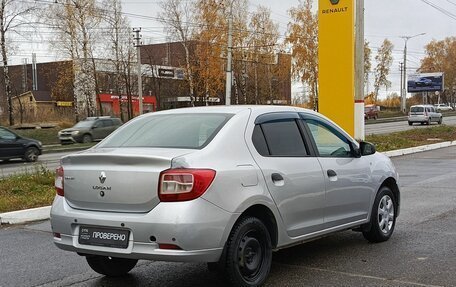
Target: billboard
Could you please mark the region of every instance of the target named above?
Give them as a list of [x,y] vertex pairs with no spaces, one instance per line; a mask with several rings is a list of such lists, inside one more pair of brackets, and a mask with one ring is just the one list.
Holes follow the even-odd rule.
[[421,73],[413,74],[408,76],[407,87],[407,92],[411,93],[424,92],[428,92],[443,91],[444,85],[444,81],[443,72],[437,73]]

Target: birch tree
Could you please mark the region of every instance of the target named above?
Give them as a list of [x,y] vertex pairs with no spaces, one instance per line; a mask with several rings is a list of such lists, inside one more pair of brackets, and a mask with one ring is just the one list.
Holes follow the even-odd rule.
[[11,98],[12,98],[12,93],[11,82],[8,67],[9,64],[8,57],[11,51],[7,50],[10,46],[11,34],[20,34],[20,28],[27,25],[31,25],[30,16],[37,9],[34,3],[10,0],[0,0],[0,50],[3,67],[4,85],[4,89],[6,100],[2,99],[1,103],[6,103],[8,113],[9,125],[14,125],[13,110]]
[[312,11],[313,0],[304,0],[299,2],[298,6],[291,8],[288,12],[292,20],[288,25],[288,31],[285,43],[291,46],[293,62],[292,65],[292,74],[293,78],[300,81],[310,87],[309,96],[313,109],[318,109],[318,19],[317,14]]
[[95,102],[98,95],[96,77],[96,70],[94,58],[94,53],[96,46],[97,30],[100,26],[101,20],[101,10],[96,4],[96,0],[65,0],[51,4],[47,14],[50,20],[52,26],[57,32],[59,36],[51,44],[56,48],[72,59],[75,76],[74,91],[75,95],[74,104],[76,121],[82,115],[91,116],[95,115],[96,111]]
[[182,44],[185,52],[185,66],[189,87],[189,93],[191,101],[191,105],[194,106],[195,104],[194,85],[195,87],[193,75],[194,70],[191,61],[191,47],[192,43],[191,38],[194,33],[195,25],[190,25],[193,23],[194,17],[193,1],[179,0],[165,0],[160,3],[161,11],[158,15],[158,17],[165,27],[171,39],[178,41]]
[[388,77],[393,60],[392,53],[393,48],[393,44],[386,38],[379,49],[375,58],[377,64],[374,70],[375,79],[374,86],[375,102],[379,101],[378,100],[378,94],[379,90],[382,86],[388,89],[391,85],[391,83],[388,79]]

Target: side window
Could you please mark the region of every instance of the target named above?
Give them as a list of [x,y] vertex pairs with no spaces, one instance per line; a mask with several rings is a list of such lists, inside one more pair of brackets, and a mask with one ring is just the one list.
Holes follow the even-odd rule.
[[16,139],[16,136],[12,133],[6,130],[2,129],[0,129],[0,139],[5,140],[12,140]]
[[109,127],[113,125],[111,120],[101,120],[100,123],[100,127]]
[[[293,118],[288,120],[274,121],[261,124],[261,128],[258,124],[254,131],[253,138],[252,139],[257,150],[260,154],[265,155],[267,151],[270,156],[280,156],[284,157],[291,156],[307,156],[308,154],[307,150],[297,124]],[[262,139],[262,133],[264,136]]]
[[252,140],[255,147],[259,154],[263,156],[269,156],[269,152],[265,138],[262,130],[260,125],[255,125],[252,137]]
[[320,156],[323,157],[350,157],[352,156],[350,144],[346,138],[338,132],[327,125],[318,121],[309,119],[305,121],[310,130]]

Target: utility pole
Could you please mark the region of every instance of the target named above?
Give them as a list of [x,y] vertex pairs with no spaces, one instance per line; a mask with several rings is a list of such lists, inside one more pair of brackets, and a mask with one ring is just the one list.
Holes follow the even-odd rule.
[[400,79],[401,77],[400,85],[401,101],[402,103],[402,93],[404,85],[403,76],[403,64],[401,61],[399,64],[400,68],[399,66],[400,70],[400,76],[401,74]]
[[232,45],[233,23],[233,0],[231,0],[230,3],[229,13],[228,26],[228,34],[227,53],[227,57],[226,78],[226,95],[225,104],[227,105],[231,105],[231,99],[232,77]]
[[407,43],[409,39],[426,34],[427,33],[422,33],[412,36],[401,36],[402,40],[403,38],[405,42],[404,49],[404,58],[403,63],[404,67],[403,78],[402,77],[403,84],[401,92],[401,110],[405,115],[406,111],[406,87],[407,83],[406,79],[407,71],[406,64],[407,66]]
[[140,38],[141,40],[141,35],[139,34],[141,30],[141,28],[133,28],[133,32],[135,33],[134,38],[134,40],[136,40],[135,46],[137,49],[137,55],[138,75],[138,89],[139,109],[139,115],[143,114],[143,104],[142,83],[142,79],[141,60],[140,49],[141,45]]
[[364,107],[364,40],[364,0],[356,0],[356,9],[355,36],[355,99],[354,103],[355,107],[354,122],[354,135],[356,139],[364,140],[365,136]]

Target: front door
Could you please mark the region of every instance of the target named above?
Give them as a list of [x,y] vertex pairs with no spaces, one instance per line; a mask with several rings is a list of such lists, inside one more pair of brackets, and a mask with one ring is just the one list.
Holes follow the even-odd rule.
[[23,146],[21,142],[18,141],[17,136],[13,133],[4,128],[0,128],[0,158],[7,158],[22,157],[23,150]]
[[356,156],[354,152],[354,143],[341,132],[338,128],[327,121],[316,116],[308,116],[305,121],[317,151],[318,160],[320,163],[325,177],[326,191],[325,218],[326,228],[329,228],[361,220],[367,219],[371,197],[375,194],[371,171],[371,161],[369,156],[363,157]]

